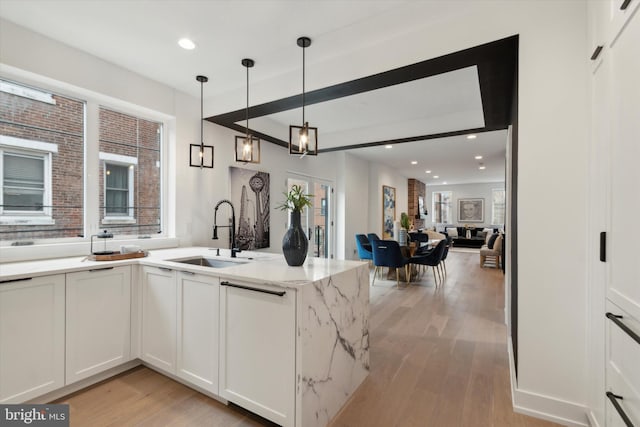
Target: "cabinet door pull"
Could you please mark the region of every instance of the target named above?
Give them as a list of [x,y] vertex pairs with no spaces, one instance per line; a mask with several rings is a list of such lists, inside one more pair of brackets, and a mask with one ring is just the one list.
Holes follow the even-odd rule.
[[595,49],[590,58],[592,60],[596,60],[600,54],[603,48],[603,46],[602,45],[598,45]]
[[106,267],[102,268],[90,269],[89,272],[96,272],[100,271],[111,270],[115,268],[113,267]]
[[26,278],[22,278],[16,279],[4,280],[0,281],[0,284],[13,283],[11,282],[28,281],[33,279],[30,277]]
[[640,345],[640,336],[631,329],[619,319],[623,319],[623,316],[614,314],[607,311],[606,317],[610,319],[628,335]]
[[631,2],[631,0],[624,0],[620,7],[620,10],[626,10],[629,5]]
[[173,270],[174,269],[163,267],[156,267],[162,271],[168,272],[172,272]]
[[606,232],[601,232],[600,235],[600,255],[599,257],[601,262],[606,262]]
[[221,284],[222,286],[226,286],[238,288],[253,291],[275,295],[282,297],[286,294],[286,291],[275,291],[242,285],[231,283],[227,281],[222,281]]
[[195,275],[196,273],[190,271],[186,271],[182,270],[180,272],[184,274],[191,275]]
[[608,399],[609,399],[621,418],[624,422],[627,427],[634,427],[634,425],[621,406],[617,400],[623,400],[623,397],[615,394],[607,390],[606,395]]

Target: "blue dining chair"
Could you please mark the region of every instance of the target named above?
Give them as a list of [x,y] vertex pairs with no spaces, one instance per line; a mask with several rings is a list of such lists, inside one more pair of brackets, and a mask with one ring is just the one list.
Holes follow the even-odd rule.
[[410,258],[403,256],[398,242],[393,240],[373,240],[371,242],[373,250],[373,263],[375,267],[374,276],[372,282],[373,287],[377,273],[379,267],[387,267],[396,269],[397,286],[399,287],[399,268],[404,267],[408,285],[410,282],[410,273],[409,264]]
[[367,236],[370,243],[374,240],[381,240],[379,236],[375,233],[368,233]]
[[[425,255],[420,255],[414,256],[410,258],[410,262],[413,264],[428,266],[432,267],[436,288],[438,285],[438,277],[439,277],[441,284],[444,278],[439,269],[439,266],[441,262],[447,247],[447,240],[443,239],[437,244],[435,248]],[[436,278],[436,267],[438,267],[438,276]],[[374,262],[375,264],[375,257]]]
[[361,260],[373,260],[372,246],[368,239],[366,235],[362,234],[356,234],[355,237],[358,255]]

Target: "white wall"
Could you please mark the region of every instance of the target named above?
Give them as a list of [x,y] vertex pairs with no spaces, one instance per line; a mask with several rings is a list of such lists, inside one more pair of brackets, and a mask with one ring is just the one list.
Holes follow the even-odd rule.
[[355,234],[366,234],[373,231],[380,233],[377,228],[370,228],[370,218],[374,213],[369,207],[372,196],[369,190],[370,170],[370,162],[347,152],[343,152],[342,155],[344,160],[343,171],[343,177],[339,181],[342,186],[339,192],[344,198],[343,205],[346,207],[344,215],[344,230],[342,234],[344,235],[343,254],[338,251],[338,257],[345,259],[358,259],[355,241]]
[[408,179],[400,174],[394,169],[386,165],[371,163],[369,169],[369,217],[368,232],[374,232],[382,238],[382,185],[394,187],[396,190],[396,203],[395,220],[400,222],[400,216],[402,212],[408,212]]
[[425,202],[429,213],[425,218],[425,226],[433,226],[437,225],[433,221],[433,192],[448,191],[452,191],[452,199],[451,220],[448,224],[453,224],[461,226],[466,224],[458,222],[458,199],[467,198],[480,198],[484,199],[484,222],[480,223],[472,223],[477,227],[482,227],[492,225],[492,189],[505,189],[504,181],[499,183],[482,183],[451,185],[427,185],[427,194]]

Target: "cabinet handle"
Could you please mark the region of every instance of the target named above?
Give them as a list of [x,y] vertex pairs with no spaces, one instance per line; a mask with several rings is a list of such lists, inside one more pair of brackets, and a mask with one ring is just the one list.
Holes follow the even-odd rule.
[[607,311],[606,317],[610,319],[628,335],[640,345],[640,336],[631,329],[620,320],[624,316],[613,314]]
[[173,270],[174,269],[163,267],[156,267],[162,271],[168,272],[172,272]]
[[180,271],[181,273],[189,275],[195,275],[196,273],[189,271]]
[[89,272],[96,272],[100,271],[111,270],[115,268],[113,267],[103,267],[105,268],[90,269]]
[[629,5],[631,2],[631,0],[624,0],[620,7],[620,10],[626,10]]
[[253,291],[275,295],[282,297],[286,294],[286,291],[275,291],[264,289],[252,287],[244,285],[234,284],[227,281],[222,281],[221,284],[222,286],[226,286],[238,288]]
[[606,262],[606,232],[601,232],[600,235],[600,255],[599,257],[601,262]]
[[590,58],[592,60],[596,60],[600,54],[603,48],[603,46],[602,45],[598,45],[595,49]]
[[634,425],[627,415],[624,410],[619,403],[618,400],[623,400],[623,397],[615,394],[607,390],[606,395],[608,399],[609,399],[627,427],[634,427]]
[[32,278],[30,277],[26,278],[22,278],[16,279],[4,280],[0,281],[0,284],[11,283],[13,282],[26,281],[32,280]]

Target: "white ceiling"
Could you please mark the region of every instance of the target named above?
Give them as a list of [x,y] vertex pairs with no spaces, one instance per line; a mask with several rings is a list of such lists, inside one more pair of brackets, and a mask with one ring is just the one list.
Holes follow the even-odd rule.
[[[301,89],[301,50],[294,41],[301,35],[311,36],[313,43],[307,50],[307,91],[343,82],[346,75],[360,77],[385,70],[362,69],[358,51],[444,17],[450,17],[465,7],[461,2],[394,0],[254,0],[90,0],[1,0],[0,17],[197,97],[200,89],[194,77],[202,73],[211,79],[206,85],[207,115],[244,108],[245,73],[239,61],[246,57],[256,59],[256,65],[251,72],[252,104],[267,102],[299,93]],[[321,149],[412,136],[482,127],[484,123],[476,68],[470,68],[306,107],[306,114],[311,126],[318,126]],[[395,167],[398,173],[430,183],[423,170],[428,165],[433,170],[442,170],[441,177],[449,183],[501,181],[504,177],[505,132],[486,132],[471,143],[463,137],[398,144],[391,151],[380,147],[350,150],[354,154]],[[302,121],[300,109],[251,120],[251,127],[288,140],[288,125]],[[338,57],[346,57],[343,68],[309,76]],[[177,47],[177,39],[190,36],[198,46],[192,52]],[[475,154],[483,154],[486,171],[478,171]],[[415,172],[408,162],[414,159],[419,161]]]

